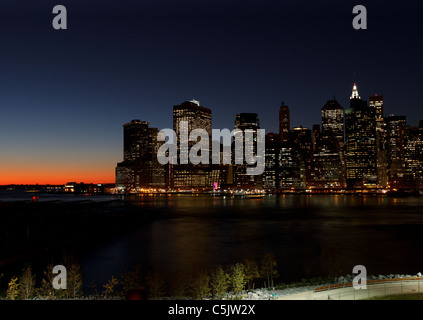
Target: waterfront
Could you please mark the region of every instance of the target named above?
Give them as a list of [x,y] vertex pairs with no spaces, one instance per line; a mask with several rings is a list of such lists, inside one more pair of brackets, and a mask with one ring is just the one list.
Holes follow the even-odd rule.
[[423,198],[390,198],[379,196],[305,195],[272,195],[260,199],[226,198],[201,195],[176,195],[163,197],[139,197],[137,203],[140,213],[154,210],[160,213],[160,218],[150,222],[122,237],[91,252],[82,258],[82,264],[88,278],[97,278],[101,282],[138,263],[147,268],[158,270],[167,277],[184,272],[193,272],[201,268],[208,269],[218,264],[225,266],[251,258],[259,262],[263,253],[270,252],[276,255],[280,277],[276,280],[285,283],[313,277],[350,274],[354,266],[360,264],[366,266],[369,274],[416,273],[423,270]]
[[[99,285],[140,263],[144,270],[152,269],[159,271],[167,280],[182,272],[193,272],[199,269],[208,269],[218,264],[227,266],[251,257],[259,263],[262,255],[267,252],[273,253],[276,257],[279,276],[276,281],[286,283],[307,278],[351,273],[354,266],[360,264],[366,266],[368,274],[415,274],[423,271],[423,197],[394,198],[382,196],[330,195],[270,195],[262,198],[218,197],[207,195],[186,194],[182,195],[162,195],[133,197],[124,201],[108,196],[95,196],[95,208],[91,200],[81,201],[79,197],[62,199],[58,195],[50,205],[40,194],[40,205],[45,205],[51,211],[50,216],[54,217],[56,206],[64,199],[59,208],[66,208],[66,221],[73,224],[72,230],[76,234],[92,234],[92,236],[78,241],[72,246],[77,250],[79,262],[82,266],[86,286],[94,280]],[[130,215],[120,217],[115,213],[130,210]],[[85,216],[88,212],[94,212],[88,221]],[[105,219],[98,210],[108,212]],[[91,241],[102,234],[101,241]],[[108,230],[112,224],[114,233]],[[28,204],[26,210],[33,208]]]

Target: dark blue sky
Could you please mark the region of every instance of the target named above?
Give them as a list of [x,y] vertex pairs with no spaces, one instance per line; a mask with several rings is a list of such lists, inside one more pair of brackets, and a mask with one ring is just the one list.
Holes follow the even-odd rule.
[[[365,99],[375,93],[384,94],[386,114],[405,114],[410,125],[423,118],[421,98],[423,43],[423,5],[418,1],[243,1],[188,1],[128,0],[112,1],[82,0],[20,1],[2,0],[0,4],[0,111],[0,164],[4,168],[29,168],[34,162],[40,165],[32,168],[41,173],[27,182],[41,181],[45,163],[58,179],[72,178],[71,173],[64,177],[62,173],[97,168],[110,171],[106,179],[93,169],[93,180],[112,180],[115,163],[122,160],[122,124],[133,119],[147,120],[156,128],[172,127],[172,106],[189,99],[196,99],[213,110],[213,128],[232,128],[236,112],[258,112],[263,129],[277,132],[279,107],[282,100],[291,108],[291,124],[309,126],[320,121],[320,109],[333,95],[346,109],[354,80],[358,83],[360,95]],[[52,28],[52,8],[60,3],[68,9],[68,30],[57,31]],[[359,4],[366,5],[368,12],[368,29],[356,31],[352,26],[352,8]]]

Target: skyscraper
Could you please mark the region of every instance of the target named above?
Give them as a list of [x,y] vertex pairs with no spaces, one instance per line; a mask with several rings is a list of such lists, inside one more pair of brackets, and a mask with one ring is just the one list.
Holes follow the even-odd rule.
[[316,148],[316,145],[321,132],[319,124],[315,124],[312,126],[312,130],[313,146],[313,152]]
[[266,134],[265,139],[265,170],[263,174],[263,188],[270,190],[276,190],[279,185],[279,166],[278,164],[279,160],[280,138],[278,134],[272,133],[271,132]]
[[297,145],[293,143],[289,142],[281,142],[279,150],[278,161],[278,189],[282,191],[302,190],[306,188],[306,166],[301,152]]
[[346,154],[346,167],[347,183],[349,187],[376,187],[377,183],[376,148],[376,126],[375,109],[367,106],[367,102],[360,98],[356,84],[354,84],[352,94],[350,98],[350,108],[345,111]]
[[423,189],[423,126],[421,126],[419,122],[419,127],[406,127],[405,134],[405,149],[404,153],[405,171],[405,176],[410,177],[414,184],[414,188]]
[[[257,113],[240,113],[236,115],[235,124],[235,129],[242,130],[245,143],[245,130],[253,130],[254,134],[254,142],[251,150],[245,149],[244,154],[248,153],[257,156],[257,135],[259,131],[260,127],[259,119]],[[249,165],[244,160],[244,164],[234,164],[233,171],[234,176],[233,181],[235,187],[239,189],[251,188],[252,189],[262,189],[262,175],[248,175],[246,170]],[[232,154],[235,155],[235,152]]]
[[118,189],[122,191],[129,192],[137,191],[141,188],[149,188],[155,185],[160,186],[164,185],[164,179],[156,177],[161,174],[163,169],[158,166],[156,153],[157,151],[157,134],[158,130],[155,128],[149,128],[149,121],[133,120],[123,125],[124,131],[124,158],[123,162],[118,163],[116,169],[116,184]]
[[190,101],[186,101],[179,105],[173,106],[173,128],[176,133],[177,137],[178,153],[180,159],[188,159],[189,149],[198,142],[196,141],[188,141],[188,147],[181,149],[180,138],[181,131],[185,131],[188,135],[195,129],[202,129],[206,130],[209,136],[209,142],[211,141],[212,127],[212,114],[211,109],[200,106],[200,102],[196,100],[192,100]]
[[339,103],[339,102],[334,99],[326,102],[326,104],[322,107],[321,111],[322,117],[322,131],[332,131],[338,142],[342,147],[344,143],[344,111],[343,107]]
[[378,130],[382,128],[384,123],[384,104],[383,95],[374,94],[376,95],[370,97],[369,101],[369,105],[370,107],[375,109],[376,128]]
[[305,127],[300,126],[298,127],[294,127],[289,133],[289,141],[298,147],[298,148],[302,154],[303,158],[306,163],[309,159],[311,155],[313,142],[312,141],[312,133],[310,129]]
[[338,139],[332,130],[323,130],[316,143],[316,147],[313,153],[311,161],[310,175],[308,185],[310,188],[321,189],[338,189],[346,187],[341,155],[341,147]]
[[285,142],[287,142],[289,138],[290,124],[290,111],[288,106],[283,102],[282,103],[279,110],[279,129],[280,141]]
[[386,188],[388,184],[388,175],[387,152],[387,145],[386,124],[384,118],[384,103],[382,95],[375,94],[375,95],[370,97],[369,102],[369,106],[374,109],[376,125],[376,142],[377,164],[377,170],[378,184],[377,182],[379,188]]
[[[226,178],[222,177],[226,172],[227,167],[216,166],[209,164],[201,164],[195,165],[189,162],[189,151],[199,141],[188,141],[187,146],[181,148],[181,141],[180,137],[181,133],[188,135],[195,129],[204,129],[208,133],[209,143],[208,147],[209,161],[211,158],[210,146],[212,133],[212,111],[208,108],[200,106],[200,102],[196,100],[182,102],[182,104],[173,106],[173,127],[177,137],[177,142],[179,159],[179,163],[174,165],[169,165],[169,169],[171,173],[168,183],[168,187],[172,188],[185,190],[190,189],[212,189],[215,183],[219,185],[226,182]],[[186,159],[186,163],[182,163],[181,159]]]
[[387,154],[388,174],[390,179],[396,179],[403,176],[404,172],[404,130],[406,126],[406,116],[400,116],[390,115],[386,120],[386,125],[388,145],[387,146]]

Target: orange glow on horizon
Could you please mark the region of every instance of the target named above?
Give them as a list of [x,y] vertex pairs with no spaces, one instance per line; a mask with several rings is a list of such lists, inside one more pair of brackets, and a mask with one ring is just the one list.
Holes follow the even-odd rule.
[[53,173],[42,175],[31,175],[31,173],[25,174],[18,176],[7,176],[2,173],[0,180],[0,185],[33,185],[37,184],[42,185],[50,184],[51,185],[63,185],[69,182],[74,182],[81,183],[79,182],[90,183],[115,183],[115,178],[114,174],[94,175],[91,173],[82,173],[78,175],[71,175],[64,173]]
[[0,168],[0,185],[40,184],[41,185],[49,184],[54,185],[63,185],[68,182],[101,183],[115,183],[115,177],[114,168],[109,166],[106,168],[101,166],[95,167],[91,165],[84,168],[73,167],[67,168],[54,167],[52,168],[39,167],[22,169],[22,167],[15,167],[11,166]]

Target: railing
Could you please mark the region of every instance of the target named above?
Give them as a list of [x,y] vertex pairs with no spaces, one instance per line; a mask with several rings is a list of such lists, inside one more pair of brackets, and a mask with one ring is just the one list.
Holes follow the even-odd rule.
[[[399,294],[410,294],[421,293],[423,290],[423,285],[421,290],[420,281],[423,281],[423,277],[408,277],[404,278],[381,279],[373,280],[367,280],[367,289],[361,289],[357,290],[353,289],[352,282],[316,287],[314,291],[316,293],[322,293],[326,291],[328,295],[324,294],[317,295],[314,299],[317,300],[349,300],[366,299],[376,297]],[[336,292],[331,292],[331,290],[342,289],[344,288],[351,288],[350,290],[339,290]]]
[[[423,281],[423,277],[406,277],[404,278],[397,278],[385,279],[367,280],[367,285],[381,284],[388,283],[394,283],[402,281]],[[349,283],[343,283],[339,284],[327,285],[314,288],[314,292],[318,292],[330,290],[337,289],[352,287],[353,283],[351,282],[347,282]]]

